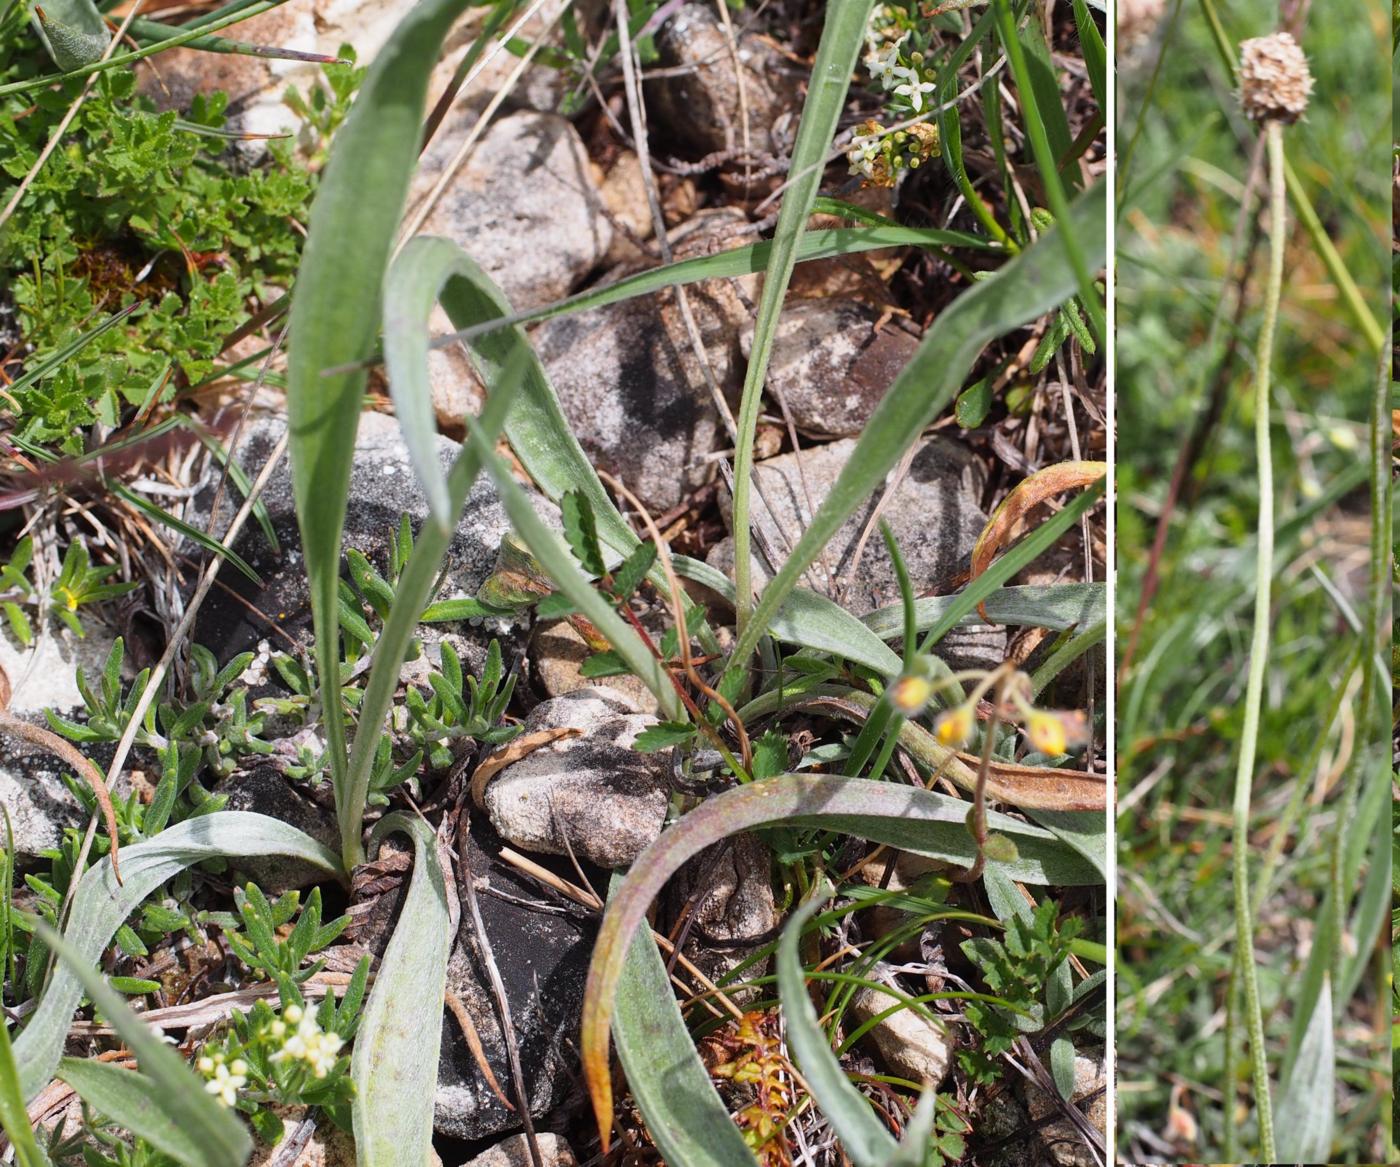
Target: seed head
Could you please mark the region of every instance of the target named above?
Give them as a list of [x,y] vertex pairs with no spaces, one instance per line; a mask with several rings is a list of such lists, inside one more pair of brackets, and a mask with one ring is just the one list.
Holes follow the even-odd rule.
[[1241,45],[1241,103],[1247,117],[1260,123],[1273,119],[1288,123],[1296,122],[1305,110],[1314,84],[1305,55],[1289,33],[1280,32],[1269,36],[1245,40]]
[[1165,0],[1119,0],[1116,10],[1117,36],[1119,45],[1130,52],[1139,48],[1153,35],[1162,18],[1165,7]]

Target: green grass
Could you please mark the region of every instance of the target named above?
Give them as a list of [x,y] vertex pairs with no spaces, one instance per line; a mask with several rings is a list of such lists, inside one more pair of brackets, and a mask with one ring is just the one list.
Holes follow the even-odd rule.
[[[1184,0],[1171,26],[1154,90],[1150,55],[1121,79],[1120,142],[1133,142],[1118,213],[1118,619],[1120,652],[1132,637],[1154,534],[1179,449],[1210,401],[1222,352],[1232,358],[1218,385],[1218,414],[1170,521],[1158,588],[1119,691],[1118,715],[1119,863],[1124,882],[1118,910],[1119,1154],[1210,1158],[1250,1152],[1259,1136],[1247,1083],[1243,1014],[1224,1009],[1231,956],[1232,853],[1227,828],[1233,763],[1239,751],[1253,594],[1253,539],[1260,502],[1252,443],[1254,350],[1261,319],[1265,239],[1258,239],[1241,315],[1235,316],[1235,226],[1252,143],[1201,4]],[[1361,685],[1374,581],[1367,465],[1376,400],[1377,318],[1382,319],[1388,104],[1377,40],[1343,32],[1384,27],[1385,11],[1359,0],[1310,23],[1300,38],[1317,82],[1308,116],[1284,135],[1298,188],[1316,208],[1336,256],[1322,247],[1295,189],[1290,191],[1288,254],[1274,370],[1272,445],[1278,540],[1272,575],[1271,633],[1250,826],[1264,1041],[1282,1140],[1298,1095],[1282,1095],[1326,971],[1333,987],[1339,1099],[1329,1162],[1366,1162],[1383,1155],[1382,1039],[1372,1024],[1381,969],[1372,954],[1387,860],[1376,826],[1390,786],[1377,675]],[[1223,32],[1232,41],[1273,31],[1274,8],[1250,3],[1222,11]],[[1163,1147],[1175,1102],[1193,1117],[1200,1136]],[[1244,1125],[1228,1133],[1222,1091],[1240,1099]],[[1342,270],[1360,291],[1361,307],[1337,283]],[[1223,287],[1229,293],[1215,337],[1210,326]],[[1314,949],[1310,960],[1298,954],[1300,928]],[[1349,941],[1340,944],[1333,927],[1344,919]]]

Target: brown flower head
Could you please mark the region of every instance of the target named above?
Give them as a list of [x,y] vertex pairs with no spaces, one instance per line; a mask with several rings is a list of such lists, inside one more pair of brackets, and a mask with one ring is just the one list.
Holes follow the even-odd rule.
[[1245,40],[1241,45],[1241,103],[1246,116],[1259,123],[1275,118],[1288,124],[1296,121],[1305,111],[1314,83],[1305,56],[1289,32],[1280,32],[1269,36]]

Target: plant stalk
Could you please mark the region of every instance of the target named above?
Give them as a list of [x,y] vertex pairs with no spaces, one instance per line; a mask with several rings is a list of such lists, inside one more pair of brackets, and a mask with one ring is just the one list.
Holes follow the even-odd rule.
[[1250,805],[1265,674],[1269,648],[1272,569],[1274,552],[1274,498],[1270,434],[1271,366],[1284,263],[1286,199],[1282,121],[1272,119],[1265,123],[1269,173],[1269,264],[1262,325],[1257,354],[1255,421],[1259,506],[1254,616],[1241,743],[1233,797],[1233,847],[1236,953],[1244,999],[1244,1010],[1259,1128],[1261,1162],[1275,1162],[1272,1108],[1252,934],[1253,928],[1248,863]]

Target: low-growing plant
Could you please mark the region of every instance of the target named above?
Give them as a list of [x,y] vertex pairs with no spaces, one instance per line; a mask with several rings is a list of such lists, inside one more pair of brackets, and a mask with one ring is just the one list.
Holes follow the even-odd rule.
[[[14,1049],[25,1099],[47,1084],[89,967],[148,894],[199,861],[289,854],[345,880],[388,833],[407,834],[415,852],[404,904],[354,1028],[348,1075],[342,1063],[360,987],[337,1009],[323,1002],[313,1027],[293,981],[325,930],[309,904],[289,939],[277,940],[274,922],[289,910],[249,891],[239,901],[244,937],[231,948],[250,967],[277,977],[283,1005],[241,1019],[197,1060],[203,1093],[247,1112],[294,1097],[350,1122],[362,1167],[426,1161],[430,1145],[456,882],[440,840],[421,816],[383,816],[366,839],[366,809],[465,737],[496,743],[512,732],[499,723],[512,693],[494,646],[479,678],[444,641],[430,697],[410,691],[395,710],[402,668],[425,614],[484,614],[503,596],[431,604],[442,564],[472,483],[490,476],[526,554],[554,592],[530,601],[594,637],[593,675],[626,668],[653,690],[663,726],[644,744],[676,748],[680,760],[713,746],[725,791],[688,809],[617,882],[605,912],[588,982],[581,1041],[586,1076],[605,1151],[612,1135],[609,1031],[643,1116],[667,1162],[753,1163],[752,1152],[704,1070],[648,930],[639,928],[659,887],[700,849],[748,828],[771,827],[809,859],[788,864],[809,887],[833,860],[832,833],[845,833],[940,859],[969,883],[1100,886],[1103,882],[1104,784],[1084,803],[1026,807],[1045,826],[987,808],[988,790],[1011,791],[1000,775],[1008,764],[1044,793],[1058,777],[1047,756],[1018,765],[1019,739],[998,722],[1025,721],[1041,755],[1055,755],[1062,762],[1070,722],[1036,706],[1035,682],[1005,668],[987,677],[955,677],[946,695],[935,660],[940,639],[979,605],[1005,601],[1001,585],[1082,516],[1101,493],[1092,487],[950,601],[922,609],[902,577],[903,601],[885,635],[797,581],[926,428],[952,401],[991,340],[1056,311],[1077,293],[1096,328],[1104,312],[1091,278],[1104,258],[1105,189],[1073,179],[1071,204],[1040,116],[1064,114],[1028,81],[1017,12],[998,0],[969,38],[949,39],[939,85],[953,78],[978,45],[999,43],[1011,60],[1054,226],[1014,250],[979,237],[973,245],[1006,262],[943,311],[863,432],[851,460],[776,577],[757,595],[751,587],[748,507],[754,428],[776,321],[798,258],[890,243],[866,227],[814,239],[806,230],[871,9],[869,1],[828,7],[774,240],[586,294],[566,311],[734,269],[766,274],[739,421],[734,503],[738,582],[638,537],[567,427],[551,385],[506,299],[475,262],[446,239],[396,237],[420,141],[429,71],[466,0],[423,0],[402,22],[366,74],[344,124],[336,131],[309,220],[289,321],[288,377],[292,470],[314,625],[311,667],[287,657],[278,665],[325,740],[340,846],[334,851],[271,817],[232,811],[177,821],[123,850],[124,881],[99,863],[71,886],[71,953],[57,968]],[[926,1090],[897,1142],[845,1075],[807,1000],[797,941],[816,900],[792,916],[776,953],[783,1009],[795,1055],[816,1102],[858,1167],[953,1161],[964,1129],[950,1100]],[[387,576],[341,547],[359,411],[381,333],[382,362],[429,516],[414,538],[398,534]],[[427,318],[441,302],[489,390],[444,473],[429,390]],[[749,739],[745,723],[783,709],[787,695],[824,702],[866,726],[838,757],[843,775],[794,770],[781,734]],[[1002,948],[977,950],[1015,1011],[1054,970],[1073,925],[1018,925]],[[699,582],[735,605],[738,640],[726,652],[680,580]],[[563,535],[545,522],[495,447],[499,435],[563,518]],[[919,735],[913,785],[881,780],[894,750]],[[670,627],[655,641],[633,609],[643,592],[669,607]],[[219,733],[188,713],[143,724],[151,745],[157,733]],[[630,70],[636,13],[618,5],[617,46]],[[965,725],[977,696],[991,693],[996,712],[985,726]],[[920,245],[948,245],[949,233],[895,228]],[[946,711],[961,731],[940,735],[918,722]],[[100,695],[102,716],[117,725],[120,689]],[[971,801],[924,788],[945,773]],[[1090,594],[1074,616],[1036,617],[1064,629],[1078,624]],[[975,697],[954,693],[962,679],[985,684]],[[964,740],[981,752],[971,763],[953,748]]]

